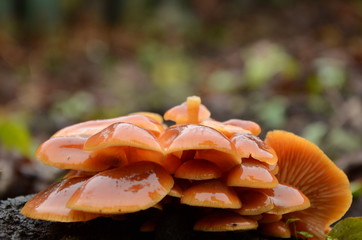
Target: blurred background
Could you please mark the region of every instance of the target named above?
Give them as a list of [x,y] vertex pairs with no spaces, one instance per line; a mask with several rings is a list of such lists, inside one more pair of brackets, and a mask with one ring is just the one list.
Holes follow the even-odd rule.
[[34,157],[34,152],[38,145],[64,126],[85,120],[114,117],[137,111],[150,111],[162,113],[169,108],[184,101],[189,95],[199,95],[216,120],[235,118],[253,120],[263,127],[262,138],[269,129],[282,129],[294,132],[316,143],[334,160],[347,171],[354,183],[353,190],[356,196],[361,192],[362,147],[362,1],[266,0],[262,1],[242,0],[227,1],[217,0],[110,0],[106,1],[92,0],[0,0],[0,199],[38,191],[54,180],[57,170],[38,164]]

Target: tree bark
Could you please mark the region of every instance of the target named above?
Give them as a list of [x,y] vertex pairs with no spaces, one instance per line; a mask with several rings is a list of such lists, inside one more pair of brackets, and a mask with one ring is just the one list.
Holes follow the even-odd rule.
[[212,240],[221,239],[255,240],[266,239],[259,236],[256,231],[249,231],[241,233],[228,232],[222,233],[210,233],[196,232],[192,230],[192,221],[189,220],[193,213],[190,207],[166,210],[162,211],[162,214],[157,222],[157,226],[154,232],[140,232],[139,229],[141,223],[147,220],[143,215],[125,220],[115,220],[111,218],[99,218],[87,222],[67,223],[53,222],[30,219],[20,214],[20,211],[23,206],[33,195],[28,195],[0,201],[0,240],[29,240],[33,239],[42,240],[56,239],[67,240],[85,240],[100,239],[104,240],[117,239],[140,239],[175,240],[202,239]]

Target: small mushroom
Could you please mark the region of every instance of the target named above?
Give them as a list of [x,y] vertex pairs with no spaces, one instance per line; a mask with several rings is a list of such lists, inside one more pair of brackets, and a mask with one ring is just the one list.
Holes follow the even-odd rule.
[[284,238],[290,238],[291,236],[291,232],[288,226],[282,221],[278,221],[276,222],[260,224],[259,229],[261,232],[263,234],[267,236],[273,237]]
[[67,222],[72,222],[87,221],[101,216],[98,214],[73,210],[65,206],[70,198],[74,193],[89,177],[78,177],[76,178],[65,179],[59,182],[53,184],[42,191],[35,196],[25,204],[21,211],[23,215],[34,219],[38,219],[50,221]]
[[196,96],[192,96],[187,98],[186,102],[183,103],[168,110],[164,115],[164,119],[167,120],[171,120],[175,122],[177,123],[175,124],[189,124],[191,123],[196,124],[210,117],[210,113],[208,109],[203,105],[201,103],[201,99]]
[[217,211],[208,215],[207,215],[196,222],[193,229],[197,231],[214,232],[237,231],[244,230],[248,230],[257,229],[258,225],[257,221],[242,216],[233,212],[225,211]]
[[184,125],[177,125],[173,127],[169,127],[160,137],[159,140],[166,154],[171,154],[191,150],[197,150],[195,153],[195,158],[208,160],[211,161],[224,171],[229,169],[234,166],[240,164],[241,160],[237,154],[234,146],[224,135],[209,127],[193,124],[188,124]]
[[274,204],[274,208],[267,213],[278,214],[278,215],[285,214],[291,212],[298,211],[306,209],[310,207],[310,201],[302,192],[295,188],[291,186],[284,184],[279,184],[275,187],[270,189],[261,189],[261,191],[268,195]]
[[170,196],[178,198],[181,198],[182,194],[183,196],[183,191],[181,187],[175,182],[172,188],[168,194]]
[[232,169],[230,171],[225,178],[225,181],[228,186],[239,187],[262,188],[272,188],[278,186],[278,181],[276,177],[271,173],[265,165],[257,161],[248,159],[243,159],[243,161],[240,165],[236,166]]
[[300,137],[288,132],[282,131],[272,131],[267,134],[266,141],[276,152],[278,156],[279,174],[278,172],[277,177],[281,183],[288,184],[295,187],[304,193],[310,199],[310,207],[307,209],[287,214],[286,218],[297,218],[301,220],[294,222],[298,231],[305,231],[313,234],[316,238],[321,239],[325,237],[325,230],[333,223],[342,217],[351,205],[352,197],[347,176],[314,144]]
[[113,155],[111,158],[98,158],[82,150],[85,142],[86,142],[87,138],[81,137],[53,137],[43,143],[37,150],[36,155],[39,160],[44,163],[48,165],[56,167],[62,169],[71,169],[78,170],[95,172],[96,171],[101,171],[109,168],[112,166],[116,166],[121,164],[116,161],[115,160]]
[[174,175],[175,177],[180,178],[192,180],[200,180],[215,179],[221,177],[222,173],[222,171],[212,162],[206,160],[200,159],[193,159],[183,163],[176,171]]
[[191,186],[192,182],[192,181],[186,179],[174,178],[174,185],[172,189],[171,190],[168,195],[174,197],[181,198],[183,194],[184,190],[188,189]]
[[270,146],[266,144],[259,138],[253,135],[246,133],[239,133],[234,135],[231,139],[231,141],[234,145],[237,151],[241,158],[247,158],[251,157],[265,163],[270,164],[272,165],[277,163],[278,159],[278,158],[275,152]]
[[89,212],[100,213],[114,214],[135,212],[149,208],[153,206],[163,199],[169,192],[173,185],[173,179],[163,168],[156,164],[151,162],[137,162],[121,168],[117,168],[101,172],[97,174],[85,182],[73,195],[68,202],[67,206],[72,209]]
[[236,209],[235,212],[239,213],[241,215],[258,215],[266,212],[269,211],[274,208],[274,205],[271,199],[265,193],[258,191],[253,190],[249,189],[251,190],[243,190],[239,192],[238,193],[239,199],[240,199],[242,203],[242,207],[240,209]]
[[217,180],[208,180],[194,184],[183,192],[183,196],[181,198],[181,203],[193,206],[207,207],[220,208],[224,208],[237,209],[241,208],[241,202],[238,197],[237,193],[231,188],[227,186],[221,182]]
[[231,120],[224,121],[223,124],[228,125],[239,127],[249,131],[255,136],[257,136],[260,134],[261,130],[260,126],[256,123],[252,121],[236,119],[229,119]]

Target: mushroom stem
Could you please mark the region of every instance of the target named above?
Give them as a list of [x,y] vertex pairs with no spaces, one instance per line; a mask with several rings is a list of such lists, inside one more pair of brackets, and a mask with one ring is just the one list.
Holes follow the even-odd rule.
[[201,101],[200,97],[196,96],[191,96],[187,98],[187,123],[191,124],[195,124],[199,123],[199,112]]

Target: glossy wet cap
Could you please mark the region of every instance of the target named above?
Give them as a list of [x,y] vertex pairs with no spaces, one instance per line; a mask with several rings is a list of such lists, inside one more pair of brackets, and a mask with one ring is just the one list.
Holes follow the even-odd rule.
[[122,146],[133,147],[162,152],[162,150],[156,138],[148,131],[133,124],[127,123],[115,123],[104,129],[98,133],[92,136],[88,139],[84,145],[84,150],[89,151],[93,151],[109,147]]
[[221,169],[217,167],[217,165],[210,161],[205,160],[201,159],[193,159],[191,160],[185,161],[176,171],[174,175],[176,178],[180,178],[192,180],[202,180],[215,179],[221,177],[222,173]]
[[81,137],[53,137],[41,144],[36,153],[36,157],[42,162],[48,165],[62,169],[70,169],[86,171],[101,171],[107,169],[113,165],[117,164],[114,159],[104,158],[98,158],[82,150],[85,142],[86,142],[87,138]]
[[237,119],[229,119],[231,120],[224,121],[223,124],[228,125],[239,127],[249,131],[255,136],[257,136],[259,135],[261,131],[261,127],[256,123],[252,121]]
[[239,187],[262,188],[272,188],[278,186],[278,181],[276,177],[271,173],[265,165],[259,162],[254,160],[244,159],[242,163],[236,166],[232,169],[230,171],[225,178],[225,181],[228,186]]
[[276,164],[278,160],[278,159],[277,155],[273,149],[259,138],[253,135],[245,133],[238,133],[231,138],[231,141],[234,145],[236,149],[241,158],[247,158],[251,157],[257,160],[264,162],[268,164]]
[[312,234],[317,238],[322,239],[325,235],[325,230],[334,222],[341,218],[346,212],[351,205],[352,197],[347,176],[314,144],[294,134],[283,131],[272,131],[267,134],[266,141],[276,152],[278,156],[279,173],[277,175],[280,182],[288,184],[295,187],[303,192],[310,200],[310,208],[286,215],[289,218],[298,218],[301,220],[296,222],[297,231],[306,231]]
[[22,214],[26,216],[34,219],[38,219],[50,221],[67,222],[72,222],[87,221],[95,218],[101,216],[97,214],[85,212],[69,209],[71,208],[66,207],[66,204],[70,198],[74,193],[88,178],[86,177],[79,177],[77,178],[65,179],[59,182],[55,183],[48,187],[44,190],[39,193],[26,203],[21,212]]
[[299,190],[291,186],[284,184],[278,184],[277,186],[271,189],[261,189],[261,191],[268,195],[274,204],[274,208],[267,213],[278,214],[278,215],[285,214],[291,212],[300,211],[306,209],[310,207],[310,202],[308,198]]
[[159,141],[166,153],[172,153],[190,150],[201,150],[196,152],[195,158],[208,160],[213,162],[223,170],[228,169],[240,163],[241,161],[237,154],[233,145],[224,135],[209,127],[195,124],[188,124],[184,125],[177,125],[169,128],[160,136]]
[[68,202],[67,206],[73,209],[90,212],[113,214],[134,212],[146,209],[155,205],[167,195],[173,186],[174,181],[167,171],[155,163],[149,162],[139,162],[120,168],[104,171],[94,176],[84,183],[81,188],[77,190]]
[[183,192],[183,196],[181,198],[181,203],[193,206],[205,207],[222,208],[227,208],[236,209],[241,208],[241,202],[238,197],[235,191],[221,182],[217,180],[207,180],[209,181],[204,181],[194,184]]
[[274,208],[274,205],[272,201],[269,197],[269,196],[262,192],[249,189],[251,190],[246,190],[238,191],[238,196],[242,203],[242,208],[236,210],[234,211],[238,213],[241,215],[258,215],[266,212],[269,211]]
[[231,138],[234,134],[239,133],[251,133],[250,131],[240,127],[232,125],[228,125],[221,122],[210,119],[208,119],[203,121],[199,124],[210,127],[225,135],[226,137]]

